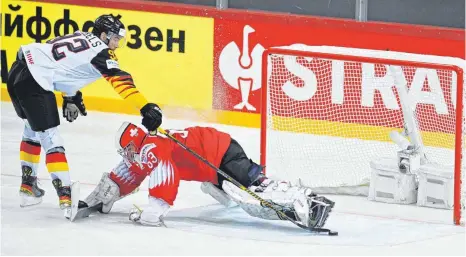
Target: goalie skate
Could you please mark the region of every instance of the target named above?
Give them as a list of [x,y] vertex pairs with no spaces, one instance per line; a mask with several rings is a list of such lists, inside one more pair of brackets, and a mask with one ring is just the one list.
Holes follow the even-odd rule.
[[[310,214],[308,222],[308,227],[317,228],[322,228],[325,224],[332,210],[336,203],[323,196],[317,196],[312,188],[312,193],[308,196],[310,209]],[[297,184],[300,187],[307,187],[303,183],[301,179],[298,179]]]
[[331,211],[335,204],[334,202],[322,196],[312,196],[310,200],[311,204],[310,211],[311,215],[309,217],[309,227],[316,228],[320,228],[324,226],[328,218]]

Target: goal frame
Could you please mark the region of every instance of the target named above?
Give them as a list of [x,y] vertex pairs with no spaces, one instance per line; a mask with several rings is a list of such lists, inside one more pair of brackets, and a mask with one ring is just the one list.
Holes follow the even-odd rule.
[[463,97],[463,69],[456,65],[402,60],[389,59],[374,57],[358,56],[342,54],[329,53],[277,48],[269,48],[264,51],[262,57],[261,80],[261,110],[260,133],[260,164],[266,167],[267,127],[268,67],[269,56],[273,54],[280,55],[303,57],[309,57],[332,60],[378,64],[404,66],[410,66],[418,68],[424,68],[440,70],[450,70],[456,72],[457,77],[456,106],[455,144],[454,179],[454,199],[453,220],[454,224],[461,225],[461,175],[462,141]]

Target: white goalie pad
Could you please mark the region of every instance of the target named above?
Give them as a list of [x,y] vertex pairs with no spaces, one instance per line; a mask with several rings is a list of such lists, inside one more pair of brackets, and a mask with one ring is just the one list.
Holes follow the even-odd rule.
[[227,208],[229,208],[237,205],[229,196],[228,194],[218,188],[213,184],[209,182],[203,182],[201,185],[201,189],[205,194],[209,194],[211,196],[221,204]]
[[120,199],[120,195],[119,186],[115,182],[111,180],[108,173],[104,172],[99,183],[91,194],[86,197],[85,201],[88,205],[90,207],[94,206],[100,203],[103,203],[102,212],[107,214],[111,209],[114,203],[115,202]]
[[[287,182],[279,182],[269,181],[270,184],[262,185],[261,186],[265,191],[256,194],[265,200],[270,201],[278,205],[282,206],[284,210],[289,210],[294,212],[298,217],[300,221],[306,221],[302,224],[308,226],[307,222],[309,220],[310,208],[307,196],[311,194],[310,188],[292,186]],[[223,181],[223,188],[228,195],[245,211],[251,216],[271,220],[279,220],[281,219],[274,210],[267,207],[263,207],[259,201],[247,193],[228,181]]]

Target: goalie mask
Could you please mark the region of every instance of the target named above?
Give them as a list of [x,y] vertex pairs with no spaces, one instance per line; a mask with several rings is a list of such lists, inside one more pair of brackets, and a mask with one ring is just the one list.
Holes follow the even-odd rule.
[[126,44],[126,32],[125,27],[120,20],[121,16],[120,15],[114,16],[111,14],[107,15],[102,15],[97,18],[94,23],[94,27],[92,33],[100,38],[100,37],[103,32],[106,34],[106,38],[103,42],[109,45],[111,41],[120,48],[124,47]]
[[136,163],[141,165],[140,156],[139,154],[141,149],[142,144],[144,140],[147,135],[145,131],[139,127],[133,124],[128,122],[124,122],[119,129],[117,133],[115,138],[116,142],[117,152],[126,160],[132,163]]

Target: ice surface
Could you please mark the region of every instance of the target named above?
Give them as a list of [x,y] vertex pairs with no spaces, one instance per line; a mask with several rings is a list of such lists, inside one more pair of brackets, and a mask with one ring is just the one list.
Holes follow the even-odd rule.
[[[339,237],[317,236],[311,235],[284,221],[266,221],[250,217],[237,207],[226,210],[209,196],[202,193],[198,182],[182,182],[175,205],[166,218],[167,228],[156,228],[134,225],[128,219],[128,212],[134,204],[144,207],[147,200],[147,180],[141,187],[141,191],[116,203],[110,215],[97,214],[85,219],[72,223],[64,219],[57,205],[57,198],[44,164],[40,165],[39,175],[42,187],[46,190],[43,203],[34,207],[20,209],[18,191],[20,183],[19,151],[23,122],[16,117],[11,103],[1,103],[1,255],[8,255],[383,255],[465,255],[465,228],[452,225],[452,211],[372,202],[362,197],[342,196],[329,196],[337,204],[327,224],[328,228],[339,231]],[[87,117],[79,117],[73,124],[63,120],[60,130],[63,137],[73,180],[80,180],[82,198],[92,191],[103,171],[109,171],[120,158],[114,148],[113,136],[123,121],[140,122],[140,118],[136,116],[89,112]],[[229,133],[242,144],[248,155],[257,161],[259,157],[259,130],[232,126],[166,119],[163,124],[164,128],[181,128],[194,125],[212,126]]]

